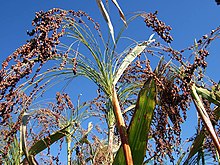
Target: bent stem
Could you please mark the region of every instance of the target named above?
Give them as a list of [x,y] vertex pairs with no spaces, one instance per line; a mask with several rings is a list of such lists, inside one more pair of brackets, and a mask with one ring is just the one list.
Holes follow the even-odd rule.
[[118,99],[116,91],[114,86],[113,85],[113,89],[112,102],[113,108],[115,115],[117,123],[117,125],[119,132],[122,144],[123,149],[126,162],[127,165],[133,165],[133,161],[131,151],[128,140],[128,136],[127,131],[126,129],[124,120],[122,115],[121,110]]
[[207,113],[205,109],[201,100],[200,99],[199,95],[197,94],[195,84],[193,84],[191,90],[192,94],[192,98],[197,110],[203,121],[205,126],[211,137],[218,152],[218,156],[220,153],[220,143],[218,137],[212,124],[208,114]]

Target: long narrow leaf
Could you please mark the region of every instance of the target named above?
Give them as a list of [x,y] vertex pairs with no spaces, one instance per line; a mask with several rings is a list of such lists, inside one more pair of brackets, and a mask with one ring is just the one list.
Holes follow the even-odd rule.
[[65,127],[48,136],[45,138],[38,141],[32,146],[31,147],[29,150],[29,154],[34,156],[35,155],[39,153],[45,149],[49,146],[50,146],[55,142],[59,140],[65,136],[69,134],[68,129],[71,125],[72,124],[70,124]]
[[116,0],[112,0],[112,1],[117,8],[119,12],[120,16],[122,20],[126,27],[127,25],[126,19],[124,15],[124,14]]
[[149,40],[137,45],[137,46],[134,47],[128,55],[124,58],[121,64],[116,72],[113,83],[115,86],[116,84],[120,78],[121,76],[129,65],[130,64],[131,64],[134,59],[145,50],[147,46],[151,43],[155,41],[156,40],[152,39],[154,35],[154,34],[150,36]]
[[192,157],[202,149],[200,148],[202,148],[205,137],[205,131],[203,128],[202,131],[197,135],[195,140],[194,141],[190,150],[190,154],[189,152],[187,159],[184,161],[183,165],[187,165]]
[[191,88],[192,98],[195,104],[197,110],[199,114],[200,115],[203,122],[215,145],[219,154],[220,154],[220,143],[217,135],[211,121],[207,112],[206,111],[200,98],[196,91],[196,87],[194,83]]
[[[196,137],[190,149],[190,151],[186,159],[183,164],[183,165],[187,165],[191,158],[197,153],[198,153],[202,146],[205,138],[206,138],[205,133],[205,128],[203,127],[202,129]],[[220,107],[217,107],[214,111],[216,121],[217,120],[219,120],[220,116]]]
[[108,13],[107,10],[106,10],[104,5],[101,0],[96,0],[96,1],[101,12],[109,28],[110,33],[112,37],[113,42],[115,43],[114,34],[114,29],[112,24]]
[[[128,130],[129,142],[131,148],[134,164],[138,165],[143,163],[146,152],[147,145],[149,132],[150,132],[150,126],[151,124],[156,103],[156,85],[153,79],[151,77],[145,84],[144,86],[139,93],[135,109],[135,112],[132,118],[132,120]],[[116,156],[114,161],[114,165],[118,165],[125,164],[125,161],[122,148],[121,146]]]

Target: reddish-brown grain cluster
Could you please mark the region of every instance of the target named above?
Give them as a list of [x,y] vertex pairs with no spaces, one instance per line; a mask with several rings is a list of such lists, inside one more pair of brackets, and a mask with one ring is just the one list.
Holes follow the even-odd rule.
[[[94,28],[99,31],[99,24],[94,22],[94,20],[90,17],[85,12],[81,11],[76,12],[71,10],[67,11],[59,9],[53,9],[46,12],[41,11],[37,12],[32,24],[35,28],[27,34],[33,37],[25,44],[19,48],[13,53],[7,57],[7,59],[3,62],[2,67],[0,71],[0,101],[1,99],[0,108],[0,118],[2,118],[2,123],[5,123],[10,116],[10,114],[13,110],[14,105],[18,103],[19,99],[22,99],[22,97],[17,95],[21,92],[22,84],[19,84],[22,79],[25,78],[30,82],[28,83],[33,83],[43,66],[47,61],[56,57],[64,57],[63,59],[67,59],[68,55],[68,51],[64,53],[56,48],[60,42],[60,38],[64,35],[64,28],[70,27],[76,22],[84,23],[81,17],[85,17],[94,24]],[[76,74],[76,69],[77,63],[76,59],[73,59],[73,73]],[[66,61],[63,60],[60,65],[60,70],[66,65]],[[32,98],[28,98],[29,102],[22,106],[28,107],[31,102]],[[33,90],[31,94],[35,93],[37,92]],[[38,84],[35,85],[37,88]]]
[[[38,67],[36,70],[36,74],[32,77],[32,81],[36,76],[36,75],[40,70],[43,64],[50,58],[54,56],[58,55],[56,51],[56,46],[59,42],[59,38],[63,35],[63,31],[58,32],[62,19],[57,17],[53,14],[59,10],[55,9],[45,13],[43,12],[36,13],[36,16],[32,23],[35,28],[29,35],[34,35],[34,37],[24,45],[19,48],[13,53],[7,57],[7,59],[3,62],[1,71],[0,72],[1,83],[0,84],[0,99],[2,100],[0,108],[0,115],[3,119],[2,123],[4,123],[8,118],[11,111],[13,111],[13,107],[22,97],[17,96],[21,91],[20,89],[16,88],[16,84],[17,85],[21,79],[29,75],[34,72],[34,68],[38,63]],[[15,63],[8,67],[10,62]],[[22,105],[27,107],[28,105]]]
[[[192,62],[185,60],[182,54],[185,50],[179,52],[169,47],[163,46],[156,42],[152,47],[159,47],[162,51],[157,54],[159,56],[164,54],[171,58],[176,65],[181,66],[175,70],[165,62],[159,67],[157,72],[153,72],[150,66],[150,60],[143,59],[140,54],[136,61],[129,66],[119,81],[117,85],[126,84],[125,88],[129,87],[129,83],[136,83],[138,87],[130,93],[130,97],[125,100],[120,100],[120,105],[128,124],[130,119],[127,115],[133,115],[132,110],[124,112],[125,109],[136,102],[137,96],[142,84],[149,78],[153,77],[157,86],[157,104],[153,119],[150,135],[154,138],[156,145],[156,149],[149,154],[151,155],[155,154],[158,161],[162,163],[163,158],[168,155],[173,162],[173,146],[179,146],[181,139],[181,125],[186,118],[186,114],[190,101],[190,90],[192,81],[200,81],[203,77],[203,71],[207,66],[206,58],[208,55],[207,47],[216,36],[215,34],[219,28],[212,31],[210,36],[206,35],[196,43],[198,48],[194,53],[194,58]],[[16,133],[20,126],[22,114],[26,111],[31,104],[34,97],[38,91],[43,89],[48,84],[39,85],[35,81],[43,66],[49,60],[58,57],[63,57],[64,60],[60,63],[60,71],[67,64],[68,52],[60,52],[57,48],[60,42],[60,38],[65,34],[63,27],[71,29],[75,22],[82,24],[86,23],[80,18],[84,16],[93,23],[95,29],[99,31],[99,24],[95,23],[93,19],[84,12],[65,11],[58,9],[53,9],[46,12],[38,12],[32,23],[35,28],[27,34],[33,37],[25,44],[19,48],[2,63],[2,68],[0,71],[0,117],[2,125],[7,125],[12,112],[19,113],[19,118],[11,125],[10,130],[6,130],[2,133],[7,142],[3,155],[6,155],[11,142],[13,141],[13,135]],[[34,142],[51,133],[51,129],[59,127],[59,123],[62,118],[62,112],[66,109],[70,109],[74,114],[74,107],[69,96],[58,92],[56,95],[56,104],[51,104],[51,108],[41,108],[32,118],[38,120],[38,126],[43,123],[43,128],[39,134],[35,134],[30,128],[30,135]],[[157,13],[141,14],[145,19],[146,25],[154,30],[165,42],[170,43],[173,39],[170,35],[171,28],[157,18]],[[98,90],[98,97],[92,101],[90,107],[92,110],[97,109],[104,112],[105,118],[109,111],[108,99],[101,90]],[[90,157],[88,143],[85,151],[81,151],[83,148],[83,143],[76,147],[76,154],[79,160],[84,162],[86,152]],[[34,86],[29,94],[22,92],[23,85],[22,80]],[[73,74],[77,74],[77,58],[72,59],[73,67],[72,65]],[[99,162],[106,158],[103,154],[95,159]],[[97,144],[96,148],[100,147],[101,143],[94,137],[94,144]],[[154,55],[154,50],[149,49],[145,52]],[[58,162],[58,157],[53,157],[53,160]],[[116,87],[118,91],[123,89],[123,87]],[[196,46],[194,45],[188,49],[191,50]],[[213,116],[210,109],[209,115]],[[207,108],[211,105],[207,104]],[[100,127],[96,127],[99,131]]]
[[[163,159],[167,154],[172,162],[174,159],[173,154],[175,149],[171,147],[180,145],[181,141],[181,124],[185,121],[191,100],[191,96],[190,92],[191,86],[191,82],[199,83],[203,76],[203,70],[207,67],[206,58],[209,53],[204,47],[203,43],[207,42],[205,41],[200,42],[202,43],[198,43],[198,48],[197,52],[193,52],[194,54],[194,60],[191,62],[184,59],[182,54],[178,51],[174,50],[170,47],[162,46],[157,42],[152,48],[159,47],[163,52],[157,52],[153,50],[149,50],[146,52],[155,55],[164,55],[171,58],[176,65],[182,66],[175,69],[171,66],[174,64],[167,65],[166,61],[159,69],[158,73],[152,71],[150,67],[150,60],[141,60],[141,58],[136,61],[131,65],[127,69],[125,73],[119,82],[122,83],[136,83],[143,84],[147,78],[152,77],[154,78],[157,85],[157,92],[158,104],[155,111],[153,120],[151,134],[155,141],[156,145],[156,149],[153,154],[157,155],[157,161],[162,162]],[[133,103],[129,100],[123,104],[128,106]],[[189,49],[191,51],[194,46]],[[178,150],[175,151],[178,153]]]
[[[182,91],[183,91],[176,82],[174,77],[165,76],[169,69],[169,67],[165,68],[164,69],[165,65],[162,65],[157,74],[151,70],[150,66],[150,60],[141,60],[139,59],[130,66],[128,68],[123,76],[120,80],[120,83],[124,83],[126,82],[130,83],[134,82],[138,84],[143,84],[149,77],[153,77],[157,83],[158,95],[157,94],[158,101],[158,105],[155,111],[152,125],[152,129],[151,133],[153,138],[155,139],[156,145],[156,149],[155,153],[150,153],[158,155],[158,161],[162,159],[166,154],[173,160],[172,154],[173,150],[171,146],[180,144],[181,123],[183,123],[186,116],[186,111],[189,105],[189,94],[185,98]],[[140,88],[137,88],[133,96],[126,101],[124,105],[128,106],[135,103],[136,96]],[[165,69],[167,71],[161,75],[161,72]],[[132,110],[128,113],[132,114]]]
[[171,35],[170,34],[170,30],[171,30],[173,29],[169,26],[168,26],[163,22],[157,18],[157,12],[153,13],[151,13],[143,14],[141,15],[145,18],[145,22],[147,26],[153,28],[154,31],[157,32],[157,33],[165,42],[170,43],[171,43],[172,40],[173,42],[173,39]]
[[[10,124],[11,126],[10,130],[5,131],[3,137],[8,143],[5,147],[5,155],[7,152],[7,150],[13,140],[13,137],[19,129],[22,115],[24,111],[28,111],[29,107],[32,103],[33,99],[39,91],[43,92],[45,87],[48,83],[39,84],[43,79],[38,77],[43,66],[50,60],[57,57],[65,57],[65,59],[69,56],[67,53],[56,49],[60,42],[60,38],[65,34],[64,25],[69,27],[76,22],[80,21],[82,24],[83,22],[81,17],[85,17],[95,25],[95,29],[99,31],[99,27],[98,23],[94,23],[93,19],[86,14],[85,12],[81,11],[76,12],[71,10],[67,11],[59,9],[52,9],[44,13],[43,11],[37,12],[32,24],[35,28],[27,33],[31,38],[27,43],[20,47],[7,57],[2,64],[2,68],[0,71],[0,121],[2,126],[7,126],[11,117],[13,113],[18,115],[17,120]],[[65,94],[61,96],[59,93],[57,97],[62,99],[66,101],[68,108],[73,110],[74,108],[69,96]],[[75,58],[73,61],[73,71],[76,75],[76,68],[77,62]],[[25,94],[22,88],[26,86],[31,86],[28,91]],[[60,65],[60,70],[67,62],[63,60]],[[57,112],[55,116],[57,116],[55,122],[59,119],[60,112]],[[61,102],[59,106],[58,110],[62,110],[63,103]],[[43,117],[41,116],[41,117],[43,121]]]

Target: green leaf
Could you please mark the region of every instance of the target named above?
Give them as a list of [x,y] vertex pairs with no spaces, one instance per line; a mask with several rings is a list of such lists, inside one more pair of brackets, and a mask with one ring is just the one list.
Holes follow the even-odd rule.
[[187,165],[190,161],[192,157],[202,149],[203,144],[205,137],[205,131],[203,128],[198,135],[196,137],[193,143],[187,158],[184,162],[183,165]]
[[115,86],[116,84],[120,78],[121,76],[129,65],[130,65],[135,58],[144,51],[149,44],[155,41],[156,40],[152,39],[154,35],[153,33],[149,38],[149,40],[135,46],[128,54],[123,60],[121,64],[117,70],[115,74],[114,80],[113,83]]
[[[128,134],[129,142],[131,148],[133,161],[135,165],[139,165],[143,163],[146,152],[147,145],[149,132],[150,132],[150,128],[153,117],[153,113],[155,108],[156,102],[156,85],[153,79],[149,78],[140,91],[138,97],[136,105],[134,114],[128,130]],[[113,164],[116,165],[122,165],[126,164],[125,161],[122,147],[120,147],[116,156]]]
[[220,116],[220,107],[219,106],[215,108],[214,111],[215,119],[218,120],[219,120]]
[[59,140],[65,136],[69,134],[68,129],[71,125],[72,124],[70,124],[65,127],[48,136],[45,138],[38,141],[32,146],[31,147],[29,150],[29,154],[34,156],[39,153],[45,149],[49,146],[50,146],[55,142]]
[[181,165],[181,163],[183,159],[186,154],[186,152],[185,152],[181,153],[181,154],[177,161],[176,165]]
[[[196,137],[190,149],[188,156],[184,162],[183,165],[187,165],[190,161],[193,156],[200,151],[203,145],[203,143],[206,137],[205,134],[205,128],[203,127],[202,129]],[[218,120],[219,120],[220,114],[220,107],[218,107],[214,109],[215,119]]]
[[216,105],[220,106],[219,91],[211,89],[213,90],[211,91],[208,90],[208,89],[201,87],[196,86],[195,89],[196,87],[196,92],[204,98],[208,100]]

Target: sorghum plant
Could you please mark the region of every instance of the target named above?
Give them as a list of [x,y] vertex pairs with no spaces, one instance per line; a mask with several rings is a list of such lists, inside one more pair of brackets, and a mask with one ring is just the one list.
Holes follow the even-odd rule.
[[[167,157],[173,164],[175,160],[175,154],[180,155],[178,160],[184,164],[193,162],[196,155],[208,150],[212,152],[214,160],[218,161],[216,155],[220,153],[218,136],[219,132],[218,122],[219,114],[219,84],[213,82],[214,87],[210,88],[204,85],[204,78],[206,78],[204,71],[207,66],[206,58],[209,54],[207,49],[213,40],[217,39],[219,35],[219,27],[204,36],[189,48],[178,51],[169,46],[173,39],[169,32],[173,29],[157,18],[157,13],[139,13],[135,17],[141,16],[144,23],[162,39],[157,41],[153,39],[154,35],[142,42],[137,43],[121,53],[117,52],[120,36],[115,40],[111,23],[101,1],[97,1],[104,17],[109,26],[109,31],[112,37],[112,41],[103,37],[100,26],[89,15],[82,11],[77,12],[70,10],[53,9],[46,12],[41,11],[37,13],[32,23],[35,28],[27,33],[32,38],[14,52],[3,62],[0,74],[0,111],[2,144],[0,162],[5,163],[12,160],[18,164],[22,163],[35,164],[42,162],[50,164],[60,164],[59,158],[65,139],[67,154],[67,164],[141,164],[154,160],[154,163],[163,163]],[[85,102],[81,107],[79,103],[75,107],[69,95],[63,91],[57,91],[54,102],[43,101],[45,106],[37,103],[39,96],[43,96],[55,82],[73,79],[77,77],[85,77],[97,85],[97,97],[90,101]],[[181,155],[179,146],[182,142],[181,135],[181,125],[187,118],[187,111],[193,101],[200,116],[198,120],[198,130],[192,139],[193,143],[189,148],[189,152],[185,152]],[[92,133],[93,126],[90,122],[87,129],[83,128],[82,122],[91,116],[98,118],[106,123],[107,132],[104,127],[95,126],[97,134]],[[59,142],[59,151],[55,157],[52,153],[52,144]],[[117,2],[116,5],[126,26],[129,26]],[[46,158],[42,157],[38,159],[36,155],[47,149]],[[19,154],[13,153],[14,149],[19,150]],[[191,52],[188,60],[186,54]],[[213,109],[211,104],[218,106]],[[29,125],[35,123],[34,128]],[[154,61],[158,61],[157,66]]]

